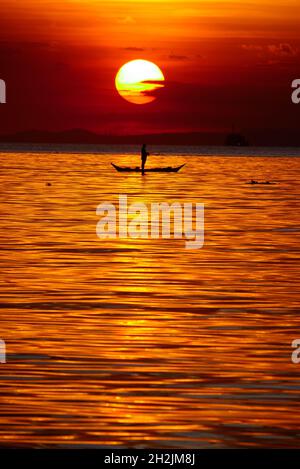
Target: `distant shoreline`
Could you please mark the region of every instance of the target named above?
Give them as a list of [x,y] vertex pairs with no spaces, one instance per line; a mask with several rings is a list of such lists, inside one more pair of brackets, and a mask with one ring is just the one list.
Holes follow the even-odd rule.
[[[239,147],[221,146],[199,145],[190,146],[184,145],[168,145],[163,144],[159,145],[149,145],[152,157],[167,156],[220,156],[233,157],[237,156],[260,157],[300,157],[300,147]],[[41,143],[0,143],[0,154],[13,153],[31,153],[70,154],[74,153],[83,154],[97,154],[101,155],[105,154],[120,155],[134,155],[139,156],[139,144],[66,144],[55,143],[51,144]]]

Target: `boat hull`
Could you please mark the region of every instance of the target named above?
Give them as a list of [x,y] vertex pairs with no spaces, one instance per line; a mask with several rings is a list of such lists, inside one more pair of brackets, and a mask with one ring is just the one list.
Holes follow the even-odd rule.
[[[184,163],[183,165],[176,167],[171,167],[151,168],[147,168],[145,169],[145,173],[151,172],[166,173],[175,173],[179,172],[182,167],[186,165]],[[121,167],[111,163],[114,168],[119,172],[134,172],[141,173],[141,171],[142,171],[140,167],[130,168],[132,167]]]

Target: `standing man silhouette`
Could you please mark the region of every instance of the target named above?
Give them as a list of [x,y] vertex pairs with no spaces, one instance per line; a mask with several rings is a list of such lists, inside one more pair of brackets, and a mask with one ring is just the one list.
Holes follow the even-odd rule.
[[149,155],[146,148],[146,144],[143,144],[141,151],[141,159],[142,165],[141,163],[142,171],[142,175],[146,174],[145,173],[145,166],[147,159],[147,158]]

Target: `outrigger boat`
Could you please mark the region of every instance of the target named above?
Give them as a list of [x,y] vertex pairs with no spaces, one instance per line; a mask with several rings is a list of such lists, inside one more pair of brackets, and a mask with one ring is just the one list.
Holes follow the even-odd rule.
[[[186,165],[184,163],[183,165],[176,167],[165,167],[151,168],[147,168],[146,167],[145,172],[158,172],[175,173],[179,172],[181,168],[182,168]],[[139,167],[132,168],[130,167],[121,167],[111,163],[114,168],[119,172],[142,172],[141,168]]]

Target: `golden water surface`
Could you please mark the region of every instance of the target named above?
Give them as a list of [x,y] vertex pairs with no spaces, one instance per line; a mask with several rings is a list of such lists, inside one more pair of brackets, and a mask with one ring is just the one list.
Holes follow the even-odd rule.
[[[290,157],[187,157],[183,155],[167,159],[152,156],[148,166],[188,163],[179,174],[120,174],[111,169],[110,162],[138,165],[138,159],[123,155],[2,153],[0,175],[1,192],[0,213],[1,299],[0,338],[6,341],[7,364],[0,364],[0,445],[39,447],[124,447],[147,448],[298,447],[300,442],[299,365],[291,363],[292,341],[300,337],[300,219],[300,159]],[[129,239],[101,240],[96,237],[97,206],[102,202],[118,203],[118,194],[127,194],[130,202],[196,202],[205,204],[205,246],[198,250],[186,250],[184,239]],[[277,180],[278,185],[252,186],[245,184],[252,178]]]

